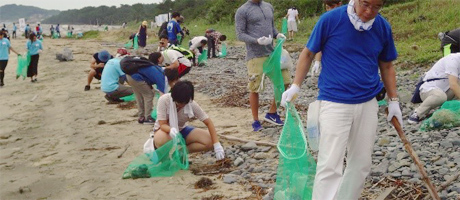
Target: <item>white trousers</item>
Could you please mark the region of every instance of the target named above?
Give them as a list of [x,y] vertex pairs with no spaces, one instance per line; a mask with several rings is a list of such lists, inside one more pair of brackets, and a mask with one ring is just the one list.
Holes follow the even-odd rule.
[[[377,129],[378,119],[378,105],[375,98],[367,102],[359,104],[344,104],[325,101],[321,101],[321,107],[319,119],[320,125],[320,138],[318,158],[313,193],[313,200],[357,200],[360,196],[363,189],[365,180],[371,169],[373,147]],[[346,167],[344,172],[343,169],[345,150],[347,150]]]

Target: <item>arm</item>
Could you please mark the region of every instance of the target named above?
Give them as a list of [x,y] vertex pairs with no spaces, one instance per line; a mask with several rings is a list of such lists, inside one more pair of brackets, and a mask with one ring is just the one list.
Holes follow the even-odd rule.
[[166,66],[166,68],[173,69],[177,69],[179,66],[179,61],[177,60],[175,61],[168,66]]
[[171,128],[169,125],[167,120],[159,120],[160,128],[163,132],[168,133],[170,132]]
[[10,46],[9,50],[12,51],[18,55],[21,55],[11,47]]
[[104,63],[101,63],[97,64],[95,58],[93,58],[91,59],[90,68],[95,69],[99,68],[104,67]]
[[299,56],[299,58],[298,63],[296,67],[296,71],[294,80],[293,84],[295,84],[300,87],[308,72],[315,55],[315,53],[311,51],[307,48],[304,48],[304,49]]
[[258,39],[251,36],[246,33],[247,26],[247,22],[243,12],[242,14],[241,12],[243,11],[238,10],[235,16],[236,32],[237,38],[241,41],[245,42],[246,43],[258,44],[257,40]]
[[203,122],[208,128],[211,138],[213,144],[217,143],[218,142],[219,142],[217,135],[217,133],[214,125],[211,119],[209,118],[203,121]]
[[451,75],[448,76],[448,77],[450,89],[452,90],[457,98],[460,99],[460,86],[458,82],[459,81],[458,77]]
[[379,66],[381,74],[382,79],[389,98],[395,98],[397,97],[396,80],[396,73],[392,63],[392,61],[387,62],[381,61],[379,61]]

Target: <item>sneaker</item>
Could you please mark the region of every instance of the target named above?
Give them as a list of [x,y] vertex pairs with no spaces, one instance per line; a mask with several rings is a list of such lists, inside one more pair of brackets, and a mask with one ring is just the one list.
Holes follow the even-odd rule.
[[285,124],[284,123],[280,118],[280,116],[276,113],[267,113],[265,116],[264,121],[268,122],[272,124],[281,126]]
[[109,101],[109,104],[116,104],[124,102],[123,100],[119,98],[117,99],[110,98],[108,95],[103,96]]
[[4,86],[4,83],[2,82],[0,82],[0,87]]
[[155,123],[155,119],[153,119],[150,115],[149,118],[148,116],[146,120],[144,120],[143,124],[147,124],[150,125]]
[[255,121],[252,123],[253,131],[256,132],[260,131],[264,128],[262,127],[260,122],[256,120],[257,121]]
[[90,85],[86,85],[84,89],[84,91],[89,91],[90,89]]
[[145,118],[143,117],[139,117],[138,119],[138,123],[141,124],[143,124],[145,120]]
[[420,119],[416,112],[413,112],[410,116],[408,120],[408,123],[412,124],[416,124],[420,122]]

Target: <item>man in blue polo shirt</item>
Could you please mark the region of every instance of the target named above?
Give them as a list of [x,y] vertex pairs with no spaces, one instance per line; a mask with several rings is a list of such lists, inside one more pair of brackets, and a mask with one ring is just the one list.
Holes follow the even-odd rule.
[[179,41],[177,39],[177,34],[182,34],[182,37],[183,39],[184,35],[178,22],[181,18],[180,14],[179,12],[175,12],[172,14],[172,18],[170,22],[168,23],[167,28],[167,32],[169,41],[171,44],[178,45]]
[[[379,68],[389,99],[389,111],[388,120],[396,117],[402,126],[402,116],[397,96],[395,71],[392,62],[398,57],[392,36],[392,31],[390,25],[379,13],[386,0],[351,0],[348,4],[327,12],[321,16],[315,27],[305,48],[299,56],[294,83],[283,95],[282,104],[293,99],[300,90],[300,86],[310,68],[311,63],[316,53],[322,51],[323,56],[322,63],[323,69],[318,81],[319,91],[318,99],[320,102],[319,126],[321,133],[316,174],[313,192],[313,199],[318,200],[347,199],[358,199],[363,189],[365,178],[369,174],[372,163],[371,159],[378,121],[378,105],[375,97],[382,89],[379,74]],[[342,170],[345,153],[347,149],[346,169]]]

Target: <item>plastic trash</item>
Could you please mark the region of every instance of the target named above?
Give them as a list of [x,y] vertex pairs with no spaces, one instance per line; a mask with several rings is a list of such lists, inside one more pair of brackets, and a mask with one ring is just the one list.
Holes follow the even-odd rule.
[[314,151],[318,151],[319,147],[320,134],[319,125],[319,124],[319,123],[320,101],[317,100],[309,104],[307,115],[307,129],[308,143],[310,147],[310,149]]

